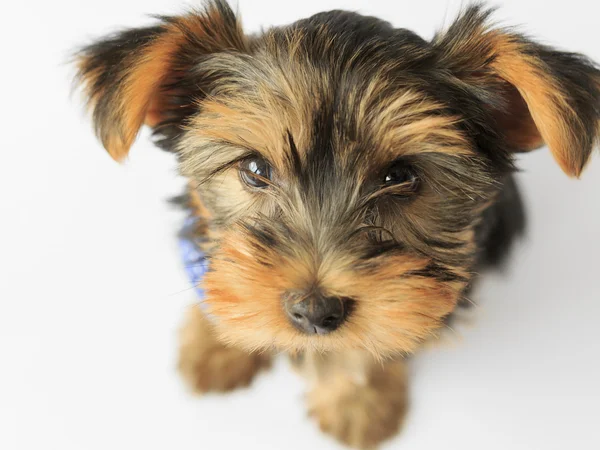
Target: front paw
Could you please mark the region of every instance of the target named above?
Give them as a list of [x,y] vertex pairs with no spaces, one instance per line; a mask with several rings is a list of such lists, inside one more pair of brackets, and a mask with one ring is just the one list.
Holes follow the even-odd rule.
[[392,437],[399,431],[405,415],[407,403],[407,390],[403,363],[388,363],[378,369],[364,383],[346,378],[338,377],[319,384],[308,395],[309,414],[315,417],[322,431],[331,435],[346,445],[360,449],[375,449],[384,441]]
[[226,392],[241,387],[248,386],[256,374],[261,370],[270,367],[270,356],[265,354],[250,354],[235,348],[226,346],[216,339],[211,325],[198,308],[194,307],[190,311],[181,333],[181,341],[178,368],[186,383],[197,393],[216,392]]

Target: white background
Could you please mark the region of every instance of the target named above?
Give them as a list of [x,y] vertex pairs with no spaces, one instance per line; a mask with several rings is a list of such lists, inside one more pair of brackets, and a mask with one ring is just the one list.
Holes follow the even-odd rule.
[[[91,449],[340,449],[305,417],[302,383],[283,360],[248,389],[226,396],[193,397],[185,390],[175,371],[176,333],[184,308],[195,300],[178,258],[174,237],[183,215],[169,208],[164,199],[179,192],[182,182],[175,175],[173,159],[150,145],[147,131],[143,133],[124,167],[112,162],[96,141],[76,95],[69,99],[71,68],[65,63],[72,48],[120,27],[149,23],[146,14],[180,12],[184,5],[177,0],[27,1],[3,2],[0,32],[1,67],[0,238],[0,449],[86,450]],[[453,336],[442,345],[421,352],[412,363],[412,409],[403,433],[384,449],[598,449],[600,413],[600,272],[600,159],[596,157],[580,181],[568,180],[544,149],[521,158],[519,178],[529,211],[529,232],[505,272],[487,275],[474,296],[480,306],[454,327]],[[325,9],[344,8],[377,15],[428,37],[452,17],[460,4],[446,1],[240,0],[239,5],[247,30],[289,22]],[[509,24],[525,24],[524,29],[547,42],[600,59],[597,2],[582,0],[557,1],[500,1],[499,17]]]

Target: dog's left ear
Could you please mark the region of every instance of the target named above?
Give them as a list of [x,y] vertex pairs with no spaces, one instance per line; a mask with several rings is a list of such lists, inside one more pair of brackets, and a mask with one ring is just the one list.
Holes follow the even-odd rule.
[[111,156],[118,161],[126,156],[142,125],[147,124],[165,139],[178,134],[187,116],[194,112],[195,101],[206,92],[202,92],[203,80],[198,79],[194,72],[207,56],[221,52],[246,52],[249,43],[243,32],[239,21],[225,0],[209,0],[204,10],[177,17],[161,17],[158,25],[142,28],[131,29],[98,41],[82,49],[76,56],[78,68],[77,81],[83,86],[93,117],[96,133]]
[[489,26],[488,21],[491,11],[485,10],[480,6],[473,6],[466,10],[450,27],[446,32],[438,34],[431,43],[443,68],[449,71],[462,88],[474,93],[484,104],[485,110],[490,111],[499,133],[512,151],[527,151],[547,144],[555,159],[565,173],[578,178],[600,137],[600,72],[595,64],[582,55],[563,52],[536,43],[513,31]]

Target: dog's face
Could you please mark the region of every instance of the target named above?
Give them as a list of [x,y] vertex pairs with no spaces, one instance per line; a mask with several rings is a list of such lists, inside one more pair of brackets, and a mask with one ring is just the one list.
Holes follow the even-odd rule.
[[224,338],[250,349],[274,346],[288,350],[365,348],[378,355],[409,351],[438,328],[444,318],[454,309],[471,277],[478,251],[477,231],[483,212],[493,201],[512,165],[512,153],[548,145],[559,165],[570,175],[579,175],[598,136],[600,112],[600,74],[586,59],[531,43],[520,36],[486,27],[487,12],[471,7],[450,29],[430,42],[378,20],[344,12],[323,13],[283,28],[274,28],[258,36],[245,36],[231,10],[222,2],[212,2],[203,13],[165,19],[155,27],[128,31],[82,50],[79,71],[89,95],[98,133],[109,151],[116,159],[124,157],[143,122],[153,127],[164,146],[178,154],[182,170],[203,203],[210,226],[210,270],[205,279],[206,301]]

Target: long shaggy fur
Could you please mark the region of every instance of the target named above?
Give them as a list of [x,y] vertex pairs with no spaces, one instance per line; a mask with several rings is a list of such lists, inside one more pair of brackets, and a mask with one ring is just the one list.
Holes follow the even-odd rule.
[[[323,350],[363,346],[379,356],[412,351],[420,341],[431,334],[458,302],[488,244],[485,238],[503,216],[495,202],[510,182],[513,154],[547,144],[565,173],[578,177],[599,137],[600,71],[585,57],[541,46],[512,30],[489,25],[490,11],[480,6],[470,7],[447,29],[430,42],[378,19],[342,11],[324,13],[253,36],[244,35],[239,21],[224,1],[212,1],[205,9],[177,17],[162,17],[156,26],[126,31],[84,48],[79,55],[80,79],[86,89],[97,132],[113,158],[123,159],[143,122],[152,126],[162,146],[176,153],[202,207],[211,271],[206,280],[207,302],[219,320],[223,337],[248,349],[276,347],[287,349],[317,348]],[[330,337],[308,338],[287,325],[280,300],[285,291],[314,283],[327,293],[356,299],[357,309],[346,325]],[[237,163],[257,153],[271,163],[281,182],[260,193],[248,191],[238,178]],[[422,181],[418,194],[409,197],[393,187],[382,189],[381,174],[398,159],[413,167]],[[377,284],[377,295],[366,287]]]
[[[379,19],[343,11],[330,11],[250,36],[224,0],[212,0],[204,8],[178,17],[159,17],[155,26],[121,32],[83,48],[78,55],[79,77],[92,112],[96,132],[113,158],[123,160],[143,123],[152,128],[160,146],[178,155],[181,173],[190,180],[187,205],[198,220],[196,237],[211,262],[205,281],[206,303],[216,322],[192,333],[185,355],[201,355],[183,362],[188,379],[220,380],[214,361],[230,361],[232,354],[214,340],[201,338],[208,330],[244,352],[284,350],[296,355],[323,353],[339,361],[350,352],[361,352],[360,363],[346,363],[367,381],[362,408],[386,398],[390,380],[374,382],[372,362],[410,353],[434,334],[463,299],[479,267],[499,264],[524,225],[524,214],[512,173],[514,153],[546,146],[568,176],[579,177],[600,137],[600,70],[586,57],[541,45],[514,30],[495,26],[489,21],[492,11],[480,5],[469,6],[450,27],[428,41]],[[305,335],[291,324],[283,303],[289,292],[308,292],[352,300],[352,310],[341,327],[328,335]],[[395,415],[384,428],[370,428],[367,420],[354,424],[365,432],[355,440],[339,431],[338,438],[360,445],[376,443],[397,430],[404,406],[404,395],[379,410]],[[261,190],[249,188],[243,181],[243,162],[260,156],[274,173]],[[321,423],[337,430],[346,429],[348,416],[332,424],[330,404],[347,401],[343,390],[327,405],[318,405]],[[386,174],[398,165],[409,168],[417,184],[385,184]],[[227,376],[233,385],[247,382],[262,364],[240,355],[245,377]],[[348,377],[346,364],[340,361],[335,372],[351,390],[356,377]],[[210,372],[199,378],[192,372],[202,365]],[[401,374],[402,370],[390,365],[389,373]]]

